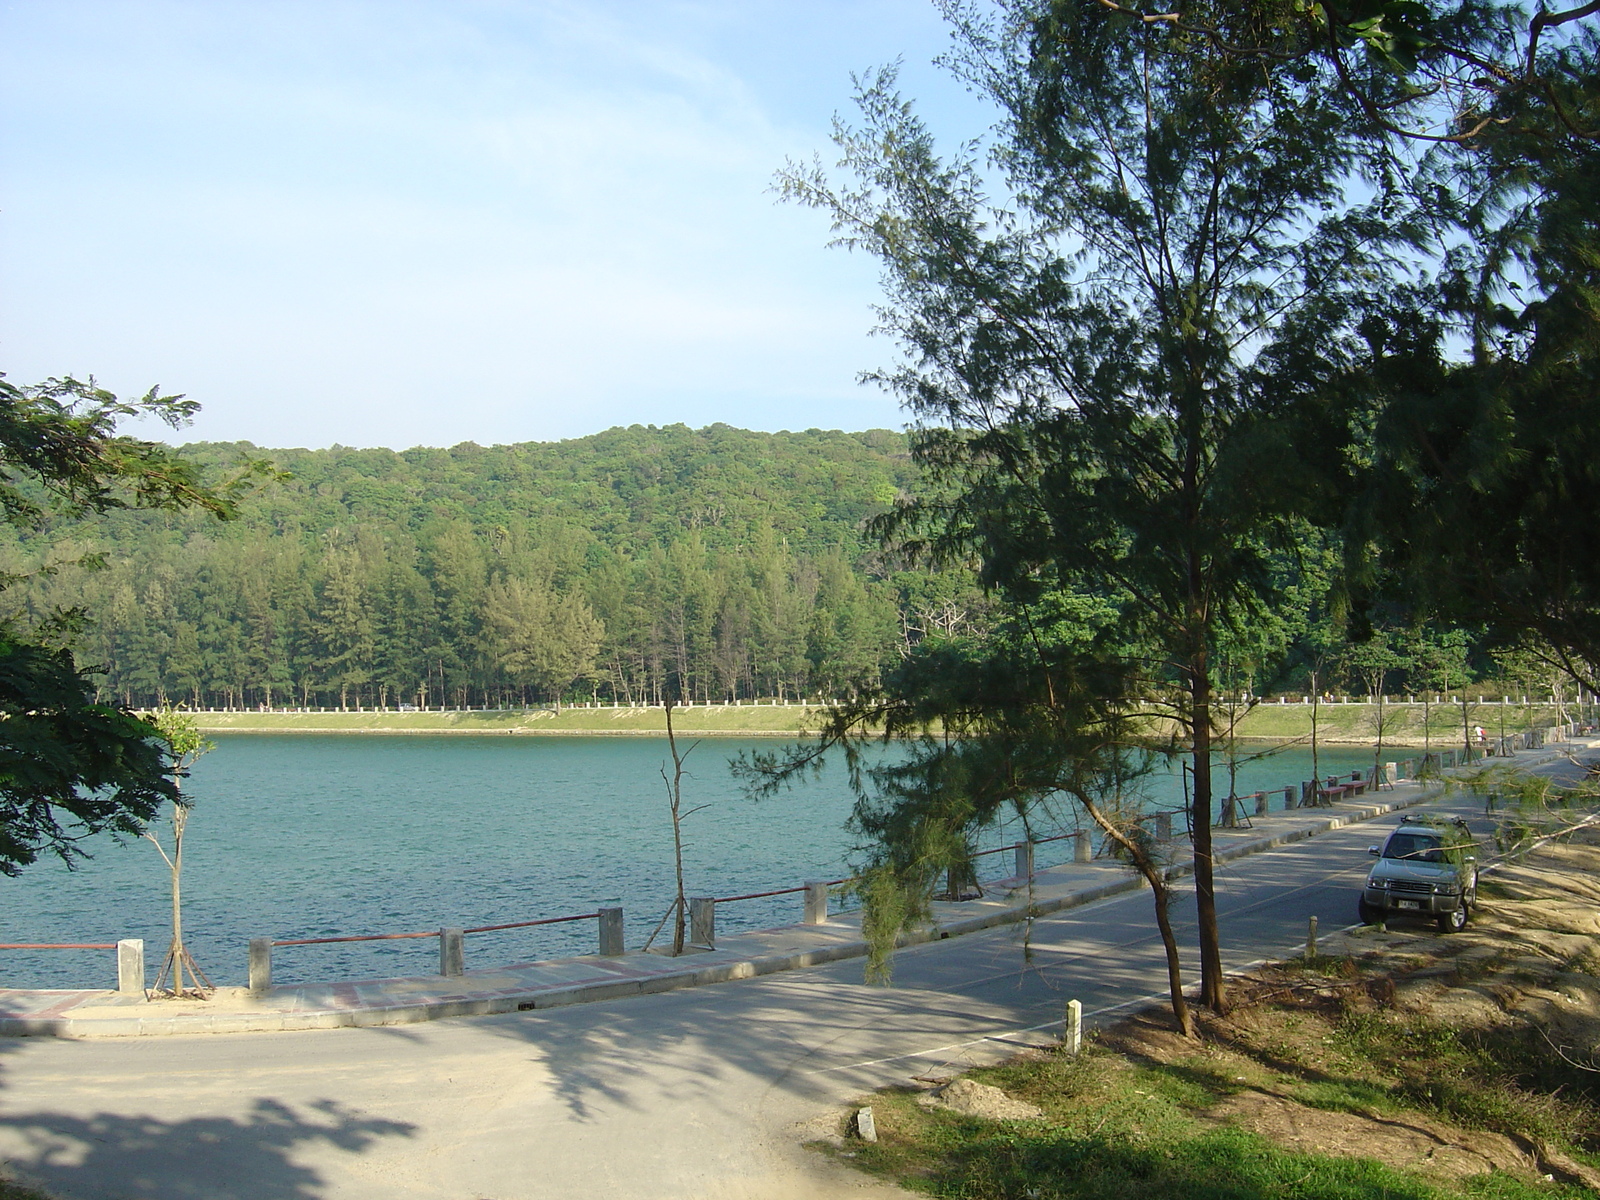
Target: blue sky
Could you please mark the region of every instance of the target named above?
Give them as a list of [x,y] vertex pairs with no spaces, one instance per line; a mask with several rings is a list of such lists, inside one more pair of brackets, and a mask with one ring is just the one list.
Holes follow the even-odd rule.
[[579,436],[617,424],[721,421],[759,429],[902,425],[894,400],[854,377],[893,358],[892,344],[869,336],[878,271],[870,259],[827,248],[824,215],[776,203],[768,187],[785,158],[827,154],[830,117],[849,108],[850,73],[904,57],[903,88],[951,140],[981,131],[986,115],[931,63],[947,36],[927,0],[709,0],[703,3],[198,0],[165,3],[26,0],[0,4],[0,367],[14,383],[76,372],[126,394],[157,384],[202,402],[201,418],[178,439],[245,439],[267,446],[482,444]]

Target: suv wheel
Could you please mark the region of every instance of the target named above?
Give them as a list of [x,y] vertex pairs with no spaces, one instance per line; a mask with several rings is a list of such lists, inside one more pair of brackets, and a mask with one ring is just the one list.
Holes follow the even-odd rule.
[[1468,912],[1464,899],[1455,910],[1441,914],[1438,918],[1438,927],[1441,933],[1449,934],[1459,932],[1466,927],[1468,916]]
[[1368,905],[1363,897],[1358,902],[1358,919],[1363,924],[1370,925],[1379,923],[1382,919],[1382,913]]

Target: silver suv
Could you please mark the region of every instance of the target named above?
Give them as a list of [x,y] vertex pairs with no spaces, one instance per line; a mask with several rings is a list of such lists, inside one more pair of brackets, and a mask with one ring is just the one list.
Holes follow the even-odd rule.
[[1441,932],[1456,932],[1464,927],[1476,898],[1478,848],[1465,821],[1458,818],[1406,815],[1381,847],[1371,845],[1368,852],[1380,859],[1369,872],[1357,909],[1362,923],[1376,923],[1396,914],[1435,918]]

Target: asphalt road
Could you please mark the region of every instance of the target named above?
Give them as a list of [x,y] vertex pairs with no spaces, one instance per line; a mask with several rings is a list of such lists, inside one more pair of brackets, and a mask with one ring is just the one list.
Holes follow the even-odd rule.
[[[1161,992],[1166,977],[1147,892],[1139,892],[1042,919],[1032,929],[1029,959],[1015,928],[919,946],[897,955],[893,988],[864,987],[859,960],[722,985],[571,1008],[381,1029],[80,1042],[6,1039],[0,1047],[0,1153],[12,1171],[64,1198],[95,1200],[153,1197],[217,1200],[531,1200],[550,1196],[766,1200],[900,1195],[800,1148],[797,1126],[883,1083],[985,1062],[1058,1033],[1067,999],[1101,1016]],[[1219,876],[1223,936],[1230,968],[1297,951],[1313,913],[1325,931],[1352,924],[1369,845],[1398,820],[1392,815],[1224,865]],[[1435,807],[1481,818],[1480,802],[1464,798]],[[1192,913],[1184,913],[1182,941],[1192,945]]]

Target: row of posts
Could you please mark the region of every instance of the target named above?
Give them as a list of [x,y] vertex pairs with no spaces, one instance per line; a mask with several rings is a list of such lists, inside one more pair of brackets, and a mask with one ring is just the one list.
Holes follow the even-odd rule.
[[[715,897],[690,897],[689,902],[689,944],[707,948],[715,947]],[[617,906],[598,909],[598,954],[615,958],[625,953],[623,908]],[[249,940],[248,985],[251,991],[264,991],[271,986],[274,938],[262,937]],[[440,975],[454,977],[465,973],[465,929],[444,927],[439,931]],[[828,881],[807,881],[803,886],[803,924],[820,925],[828,922]],[[1014,847],[1016,875],[1029,878],[1034,872],[1034,842],[1018,842]],[[1087,833],[1076,833],[1075,862],[1089,862],[1093,851]],[[1152,818],[1158,825],[1157,837],[1171,838],[1171,813],[1161,813]],[[142,942],[118,944],[139,946],[142,978]]]
[[[1034,842],[1022,841],[1014,844],[1014,878],[1031,878],[1035,873]],[[1074,862],[1085,863],[1092,861],[1092,847],[1088,833],[1084,830],[1071,835],[1075,839]],[[1155,814],[1158,825],[1157,836],[1165,840],[1171,840],[1171,813]],[[1164,830],[1159,824],[1165,822]]]
[[[598,954],[607,957],[619,957],[625,953],[623,907],[607,907],[598,910]],[[263,991],[271,987],[274,938],[260,937],[249,940],[248,985],[251,991]],[[690,943],[711,948],[715,942],[715,897],[689,898]],[[465,973],[465,929],[444,928],[439,931],[440,975],[459,976]],[[818,925],[827,923],[829,883],[823,881],[808,881],[804,886],[804,924]],[[119,965],[121,961],[120,946],[129,944],[139,946],[142,980],[142,942],[119,943]]]
[[[142,996],[145,992],[144,940],[126,939],[116,942],[119,994]],[[694,945],[710,948],[715,946],[715,897],[695,897],[689,899],[689,941]],[[601,956],[614,957],[624,954],[624,920],[621,906],[598,909],[598,951]],[[256,938],[249,940],[249,989],[262,992],[271,986],[274,938]],[[440,930],[440,975],[459,976],[465,972],[464,929],[445,928]],[[804,925],[826,924],[828,916],[828,882],[808,881],[804,886]],[[1514,748],[1538,748],[1548,738],[1559,739],[1568,736],[1571,726],[1560,726],[1496,740],[1501,755]],[[1024,841],[1014,844],[1014,877],[1026,879],[1035,875],[1034,842]],[[1414,774],[1415,760],[1384,763],[1381,782],[1391,785]],[[1147,818],[1158,841],[1172,840],[1172,813],[1156,813]],[[1091,862],[1092,847],[1086,830],[1075,833],[1074,862]],[[1255,792],[1255,816],[1266,816],[1278,790]],[[1314,798],[1315,781],[1301,785],[1300,803],[1307,806]],[[1441,767],[1455,766],[1458,751],[1442,751],[1437,759]],[[1285,809],[1295,806],[1295,787],[1282,788]]]

